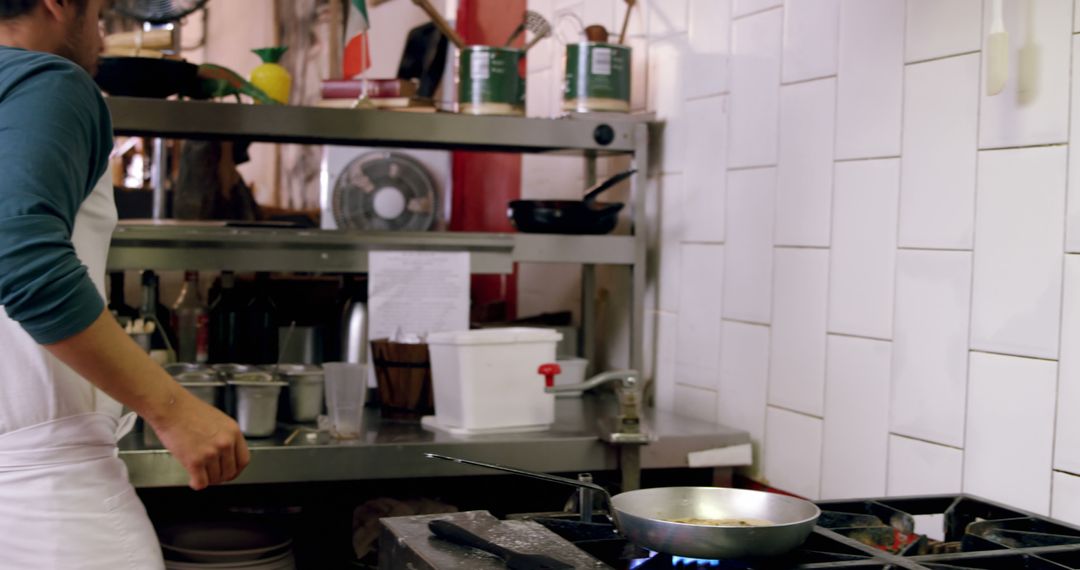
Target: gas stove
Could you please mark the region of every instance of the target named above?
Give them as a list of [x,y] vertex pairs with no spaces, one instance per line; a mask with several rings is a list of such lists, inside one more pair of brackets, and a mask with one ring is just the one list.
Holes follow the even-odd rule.
[[1080,529],[1062,522],[967,495],[817,502],[823,512],[814,531],[801,547],[783,558],[764,561],[712,561],[681,558],[632,548],[612,533],[602,538],[597,525],[588,525],[588,532],[580,532],[581,524],[541,518],[537,521],[614,568],[644,570],[665,569],[772,570],[840,568],[851,569],[925,569],[938,570],[983,569],[1005,570],[1080,569]]
[[[815,529],[801,547],[781,558],[756,561],[691,560],[645,550],[623,540],[606,522],[584,523],[565,517],[537,514],[512,516],[501,523],[483,511],[488,527],[520,543],[531,533],[535,544],[552,549],[546,552],[568,561],[577,557],[586,561],[574,567],[591,568],[606,566],[617,570],[700,569],[735,570],[893,569],[957,570],[966,569],[995,570],[1080,570],[1080,528],[969,495],[951,495],[817,502],[823,512]],[[383,519],[385,555],[379,568],[390,570],[407,567],[396,563],[406,561],[408,568],[427,570],[501,568],[502,564],[482,565],[475,552],[430,540],[425,521],[440,515]]]

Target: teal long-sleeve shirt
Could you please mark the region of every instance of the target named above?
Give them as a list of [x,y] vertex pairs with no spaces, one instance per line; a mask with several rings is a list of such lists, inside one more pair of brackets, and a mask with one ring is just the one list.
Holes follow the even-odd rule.
[[19,323],[36,342],[46,345],[64,340],[86,329],[104,310],[104,302],[76,254],[72,239],[75,219],[83,203],[105,171],[113,143],[110,115],[98,88],[86,72],[68,60],[53,55],[0,46],[0,305],[10,318]]

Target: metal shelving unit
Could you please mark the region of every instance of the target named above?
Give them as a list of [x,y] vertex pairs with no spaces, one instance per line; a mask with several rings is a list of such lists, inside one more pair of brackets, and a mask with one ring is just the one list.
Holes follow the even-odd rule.
[[339,272],[366,272],[368,252],[379,249],[469,251],[474,273],[511,273],[514,262],[583,264],[583,305],[585,347],[591,347],[595,265],[620,265],[630,267],[632,292],[631,366],[640,369],[643,363],[643,341],[646,246],[644,228],[647,179],[649,123],[631,116],[581,116],[559,119],[469,116],[443,113],[420,113],[271,106],[111,97],[107,99],[116,134],[187,139],[243,139],[251,141],[531,153],[570,153],[585,156],[590,179],[596,171],[596,157],[630,154],[639,173],[632,178],[631,216],[633,236],[572,236],[533,234],[488,234],[445,232],[411,233],[361,232],[174,225],[122,226],[114,236],[108,269],[201,270]]

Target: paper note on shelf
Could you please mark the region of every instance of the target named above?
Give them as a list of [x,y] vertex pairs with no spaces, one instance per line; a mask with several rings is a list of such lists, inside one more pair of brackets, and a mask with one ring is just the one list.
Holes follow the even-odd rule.
[[399,332],[424,336],[430,333],[465,330],[469,329],[470,283],[470,260],[468,252],[384,251],[372,251],[369,255],[369,338],[373,340],[393,337]]

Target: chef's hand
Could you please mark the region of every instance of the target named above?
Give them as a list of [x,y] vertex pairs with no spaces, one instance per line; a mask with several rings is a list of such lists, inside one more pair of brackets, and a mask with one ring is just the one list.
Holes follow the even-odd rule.
[[234,480],[249,463],[250,455],[246,442],[237,424],[234,420],[217,409],[198,399],[185,390],[180,389],[167,414],[152,425],[163,444],[189,473],[189,486],[196,491],[204,489],[208,486]]

